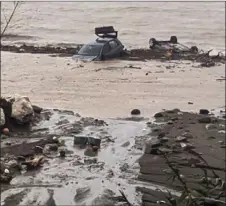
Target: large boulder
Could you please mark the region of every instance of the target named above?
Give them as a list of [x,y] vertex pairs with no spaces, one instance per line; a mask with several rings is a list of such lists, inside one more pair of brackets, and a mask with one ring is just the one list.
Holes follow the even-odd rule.
[[1,107],[0,110],[0,128],[2,128],[5,124],[5,116],[4,111]]
[[0,101],[0,105],[3,109],[6,116],[15,119],[18,124],[23,124],[27,123],[31,121],[34,114],[34,111],[31,103],[28,97],[24,96],[15,95],[14,97],[1,97]]
[[12,100],[12,110],[11,117],[15,119],[19,124],[24,124],[30,122],[32,120],[34,113],[34,111],[31,103],[28,97],[22,96],[17,96]]

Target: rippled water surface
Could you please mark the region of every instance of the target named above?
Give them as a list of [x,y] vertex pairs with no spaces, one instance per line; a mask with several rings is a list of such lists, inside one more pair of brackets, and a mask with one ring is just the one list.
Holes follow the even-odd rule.
[[[168,39],[172,35],[176,35],[180,42],[190,45],[197,45],[205,49],[214,47],[216,49],[225,49],[224,39],[225,35],[225,6],[224,2],[26,2],[21,5],[15,16],[8,32],[10,33],[28,36],[33,36],[37,38],[33,39],[17,39],[17,41],[34,41],[38,43],[85,43],[91,39],[95,38],[94,33],[94,26],[113,25],[119,32],[120,38],[127,48],[132,47],[147,47],[149,38],[153,37],[161,39]],[[3,14],[8,12],[13,6],[12,2],[4,2],[2,6],[2,22],[4,18]]]

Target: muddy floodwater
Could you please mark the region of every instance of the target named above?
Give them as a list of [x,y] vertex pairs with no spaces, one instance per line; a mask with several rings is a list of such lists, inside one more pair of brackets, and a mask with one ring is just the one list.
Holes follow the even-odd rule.
[[[108,201],[109,206],[113,204],[109,197],[120,196],[120,189],[124,192],[131,204],[135,206],[141,205],[141,194],[134,188],[143,186],[152,189],[157,185],[138,181],[137,177],[140,170],[138,159],[143,155],[143,147],[137,149],[135,137],[143,137],[150,133],[150,129],[147,125],[155,113],[164,109],[171,109],[178,108],[184,111],[195,112],[202,108],[220,110],[224,110],[225,102],[225,64],[218,63],[213,67],[200,67],[198,63],[187,61],[158,61],[154,60],[142,61],[113,60],[101,62],[76,62],[70,57],[52,57],[46,54],[38,54],[1,52],[1,95],[6,96],[17,94],[28,96],[33,104],[49,109],[53,108],[71,110],[83,117],[91,117],[103,119],[108,125],[97,127],[92,125],[84,127],[78,135],[93,136],[102,138],[101,148],[96,157],[92,158],[84,156],[84,150],[77,148],[73,145],[74,135],[67,135],[57,127],[58,121],[66,121],[64,128],[76,121],[80,121],[80,117],[55,111],[50,120],[41,122],[35,129],[39,130],[48,127],[48,134],[59,135],[65,142],[68,153],[65,159],[57,157],[49,157],[40,170],[24,173],[16,176],[1,194],[1,205],[9,206],[24,205],[99,205]],[[2,39],[2,44],[11,45],[27,43],[34,45],[64,45],[83,44],[95,38],[94,33],[94,26],[113,25],[119,32],[119,38],[128,49],[135,48],[148,48],[148,41],[151,37],[168,40],[172,35],[176,35],[179,42],[189,46],[195,45],[205,50],[212,49],[217,52],[225,49],[225,2],[177,2],[164,2],[120,3],[116,2],[100,3],[81,2],[77,3],[67,2],[26,2],[21,4],[7,32],[7,36]],[[136,108],[140,110],[142,118],[136,121],[130,121],[130,111]],[[8,15],[14,4],[5,1],[2,5],[2,14]],[[12,144],[20,144],[25,140],[29,142],[37,139],[12,138]],[[127,205],[122,200],[121,205]],[[45,132],[40,135],[44,138]]]

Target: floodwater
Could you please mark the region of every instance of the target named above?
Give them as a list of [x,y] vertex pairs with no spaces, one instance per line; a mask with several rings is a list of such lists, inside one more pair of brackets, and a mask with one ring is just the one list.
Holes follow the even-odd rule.
[[[181,43],[189,45],[196,45],[204,49],[225,49],[225,2],[27,2],[22,4],[16,13],[9,29],[8,33],[16,34],[26,36],[35,37],[35,39],[23,38],[16,41],[20,41],[42,43],[84,43],[95,38],[94,33],[94,27],[106,25],[113,25],[119,32],[119,38],[124,43],[127,48],[134,47],[147,47],[149,38],[153,37],[157,39],[169,39],[171,35],[176,35]],[[2,22],[4,19],[4,13],[7,15],[12,8],[13,2],[2,2]]]
[[[75,204],[74,200],[75,190],[80,187],[87,186],[91,188],[87,198],[78,204],[89,204],[99,195],[103,194],[104,189],[110,189],[117,192],[119,182],[127,194],[134,194],[134,187],[130,186],[129,180],[134,179],[139,170],[136,163],[142,152],[133,150],[135,136],[143,136],[146,132],[146,122],[130,122],[108,119],[128,116],[133,108],[141,109],[142,116],[149,117],[160,110],[178,108],[182,110],[197,111],[201,108],[213,109],[225,106],[225,80],[218,81],[225,78],[225,64],[210,68],[197,68],[195,63],[173,61],[164,63],[155,61],[140,62],[132,61],[115,61],[80,63],[68,58],[51,57],[39,54],[18,54],[7,52],[1,52],[1,94],[7,96],[18,94],[28,96],[33,104],[48,108],[61,108],[75,111],[84,116],[90,116],[100,118],[105,118],[110,126],[104,129],[116,142],[107,145],[101,149],[98,159],[100,166],[103,162],[106,166],[101,170],[97,167],[90,171],[88,165],[83,167],[71,165],[75,159],[75,155],[63,162],[58,159],[51,159],[39,174],[16,177],[12,183],[17,186],[24,183],[29,185],[46,184],[60,184],[63,188],[50,187],[51,190],[35,187],[27,191],[24,200],[19,204],[44,204],[53,190],[53,198],[56,205]],[[26,2],[21,5],[13,19],[12,23],[6,33],[13,35],[3,43],[61,44],[65,43],[82,44],[94,38],[94,26],[113,25],[119,32],[119,38],[127,48],[147,48],[149,38],[154,37],[158,39],[169,39],[171,35],[176,35],[179,41],[189,46],[196,45],[200,48],[220,50],[225,49],[225,2],[144,2],[140,3],[86,2]],[[2,2],[1,21],[4,21],[4,15],[8,15],[13,6],[13,2]],[[73,137],[63,137],[66,141],[67,147],[84,159],[82,152],[72,148]],[[5,198],[20,191],[18,189],[12,189],[1,194],[1,203],[4,204]],[[102,131],[96,131],[94,127],[88,129],[83,134],[97,135]],[[108,169],[112,169],[116,176],[109,180],[106,177]],[[129,171],[121,172],[120,168],[124,163],[128,163]],[[129,140],[130,144],[127,148],[121,148],[121,145]],[[135,205],[136,200],[130,199]],[[129,68],[131,64],[136,68]]]

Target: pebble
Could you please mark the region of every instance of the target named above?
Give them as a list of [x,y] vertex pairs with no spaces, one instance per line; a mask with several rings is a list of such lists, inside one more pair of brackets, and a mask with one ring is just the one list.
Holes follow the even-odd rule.
[[2,130],[3,134],[8,135],[10,134],[9,129],[7,128],[5,128]]
[[176,142],[182,142],[187,141],[187,137],[183,136],[179,136],[177,137],[176,138]]

